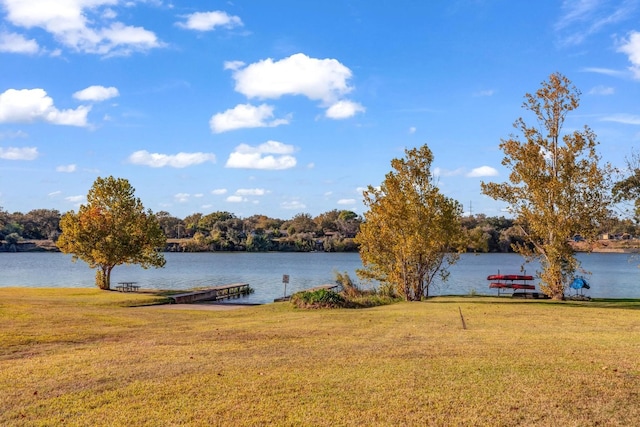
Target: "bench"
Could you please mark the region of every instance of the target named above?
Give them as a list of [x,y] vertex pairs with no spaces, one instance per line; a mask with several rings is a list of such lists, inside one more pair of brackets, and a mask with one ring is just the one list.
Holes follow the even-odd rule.
[[116,290],[120,292],[137,292],[140,288],[139,284],[138,286],[136,282],[118,282],[120,283],[116,286]]

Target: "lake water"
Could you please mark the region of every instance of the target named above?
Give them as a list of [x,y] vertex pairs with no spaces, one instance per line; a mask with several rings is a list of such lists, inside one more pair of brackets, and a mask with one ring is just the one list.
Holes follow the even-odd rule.
[[[358,253],[243,253],[165,253],[166,264],[164,268],[145,270],[137,266],[116,266],[112,273],[112,287],[120,281],[135,281],[144,288],[161,289],[185,289],[242,282],[250,284],[255,290],[255,294],[233,301],[248,303],[266,303],[284,295],[283,274],[289,275],[290,281],[286,290],[287,294],[303,289],[333,282],[333,271],[347,272],[354,281],[358,281],[355,271],[362,266]],[[95,270],[90,269],[83,261],[71,262],[71,256],[59,253],[0,253],[0,287],[16,286],[27,287],[94,287]],[[591,286],[584,294],[598,298],[640,298],[640,260],[637,255],[609,253],[577,254],[584,268],[592,273],[586,277]],[[523,258],[515,254],[463,254],[459,262],[450,268],[451,274],[446,284],[436,283],[430,295],[496,294],[495,290],[488,288],[487,275],[499,273],[519,273]],[[526,266],[528,274],[535,274],[536,266],[530,264]]]

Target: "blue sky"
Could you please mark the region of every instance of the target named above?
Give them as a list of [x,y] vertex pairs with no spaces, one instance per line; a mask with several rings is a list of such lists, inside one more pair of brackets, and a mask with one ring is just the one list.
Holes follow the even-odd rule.
[[47,208],[64,212],[79,207],[96,177],[110,175],[128,179],[147,208],[179,216],[225,210],[244,218],[259,213],[287,220],[300,212],[314,215],[338,208],[363,213],[362,188],[381,184],[393,158],[404,156],[404,149],[428,144],[434,154],[433,170],[442,192],[478,214],[503,215],[505,206],[481,194],[480,181],[507,181],[508,171],[501,166],[500,139],[509,137],[518,116],[535,123],[521,107],[526,92],[534,92],[553,71],[565,74],[582,91],[581,106],[564,123],[567,132],[587,124],[597,133],[603,159],[621,167],[640,139],[640,0],[511,1],[505,0],[430,1],[334,0],[207,1],[123,0],[0,0],[0,206],[10,212]]

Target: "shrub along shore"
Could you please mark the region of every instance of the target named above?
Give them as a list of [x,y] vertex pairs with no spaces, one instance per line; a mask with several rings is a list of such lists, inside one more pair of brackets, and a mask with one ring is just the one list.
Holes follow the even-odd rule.
[[636,425],[640,419],[640,300],[604,300],[583,302],[518,301],[491,297],[441,297],[422,302],[392,304],[368,309],[301,310],[285,302],[227,311],[151,309],[140,306],[166,301],[165,295],[107,292],[96,289],[54,289],[0,288],[0,411],[0,425],[425,425]]

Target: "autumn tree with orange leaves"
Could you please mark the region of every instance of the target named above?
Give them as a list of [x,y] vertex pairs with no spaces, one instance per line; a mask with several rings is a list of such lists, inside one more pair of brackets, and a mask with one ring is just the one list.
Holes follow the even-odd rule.
[[71,211],[62,216],[60,223],[62,233],[56,244],[63,253],[73,253],[73,261],[83,260],[92,268],[96,268],[96,285],[101,289],[109,290],[112,268],[122,264],[137,264],[144,268],[164,266],[165,260],[161,252],[166,243],[166,237],[155,215],[149,210],[145,211],[140,199],[134,196],[134,189],[127,180],[110,176],[106,178],[97,178],[87,196],[87,205],[81,205],[77,213]]

